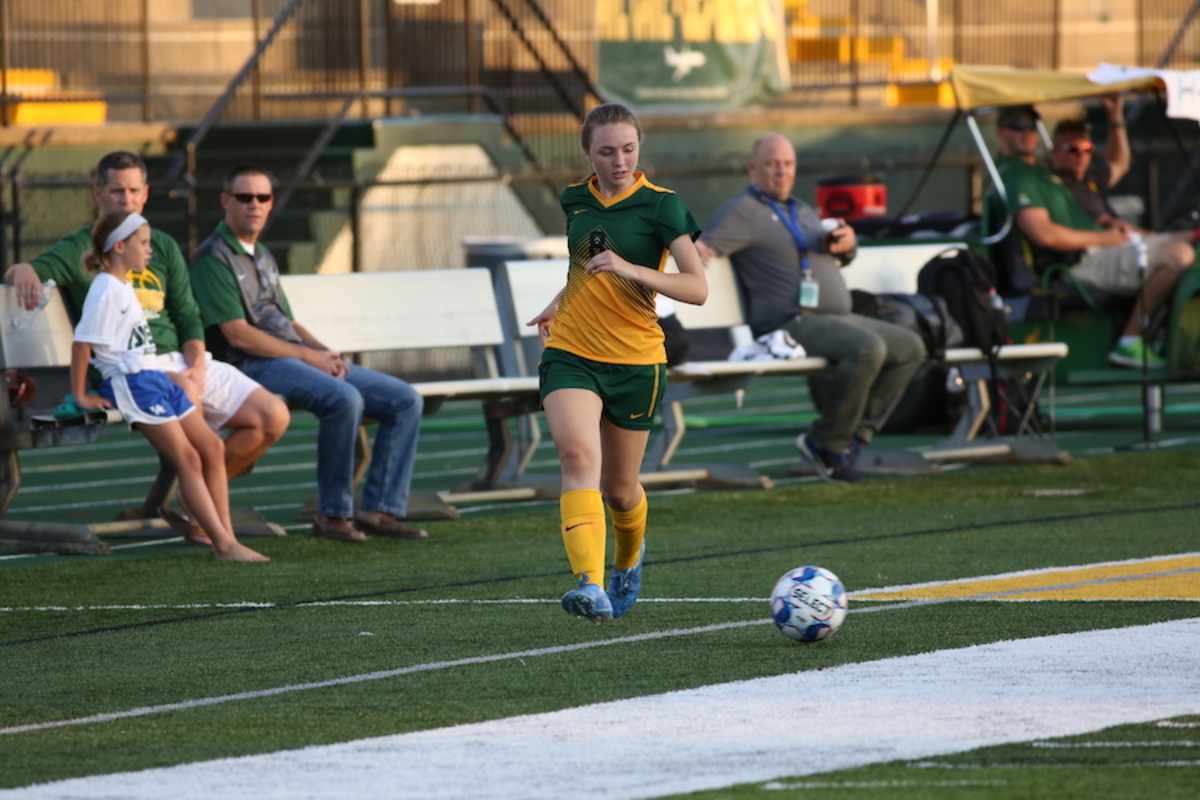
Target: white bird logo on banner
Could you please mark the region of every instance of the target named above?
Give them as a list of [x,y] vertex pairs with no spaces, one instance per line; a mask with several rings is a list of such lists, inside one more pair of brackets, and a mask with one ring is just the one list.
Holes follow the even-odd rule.
[[677,51],[669,45],[664,46],[665,63],[674,69],[672,80],[678,82],[688,75],[694,69],[704,66],[707,60],[704,52],[692,50],[685,44]]

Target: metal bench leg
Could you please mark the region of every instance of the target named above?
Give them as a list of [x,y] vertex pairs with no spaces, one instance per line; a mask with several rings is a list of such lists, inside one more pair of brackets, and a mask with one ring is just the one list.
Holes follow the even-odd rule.
[[[485,401],[483,408],[488,437],[488,451],[474,481],[471,485],[473,489],[491,489],[502,483],[516,481],[524,471],[533,455],[541,436],[536,417],[539,400],[526,398],[509,398]],[[518,425],[518,437],[515,443],[509,423],[515,417]]]
[[518,443],[514,470],[517,475],[524,474],[535,453],[542,439],[541,430],[536,413],[527,413],[518,418]]
[[369,436],[367,432],[367,422],[359,427],[355,450],[355,464],[352,487],[356,490],[360,486],[370,465],[371,459],[371,449]]
[[662,406],[662,429],[653,436],[646,450],[642,467],[643,471],[651,471],[663,469],[670,463],[686,432],[686,425],[681,401],[669,401]]
[[659,467],[664,467],[669,464],[686,434],[687,428],[681,401],[670,402],[664,410],[663,419],[664,434],[666,438],[666,446],[659,462]]
[[488,449],[471,488],[476,490],[493,488],[498,485],[514,449],[513,439],[509,424],[508,409],[492,402],[484,403],[485,422],[488,440]]
[[0,518],[4,515],[17,494],[20,486],[20,472],[19,457],[17,451],[8,451],[0,454]]
[[968,401],[966,409],[949,438],[954,441],[968,442],[974,439],[985,422],[991,409],[990,395],[986,379],[980,379],[967,382],[966,387]]
[[178,479],[175,470],[160,454],[159,459],[159,470],[141,506],[124,509],[117,515],[116,520],[119,521],[155,519],[159,517],[158,509],[169,504],[174,497],[178,486]]

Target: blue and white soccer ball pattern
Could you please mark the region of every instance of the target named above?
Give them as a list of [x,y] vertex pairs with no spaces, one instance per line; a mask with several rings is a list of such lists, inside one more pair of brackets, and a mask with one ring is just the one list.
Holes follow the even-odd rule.
[[830,571],[818,566],[804,566],[790,570],[779,579],[771,594],[771,610],[773,621],[784,635],[799,642],[815,642],[833,635],[840,627],[846,615],[848,606],[847,594],[841,580]]

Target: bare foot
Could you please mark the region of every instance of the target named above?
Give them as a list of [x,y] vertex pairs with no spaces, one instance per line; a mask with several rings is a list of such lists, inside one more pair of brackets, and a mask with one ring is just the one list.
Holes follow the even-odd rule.
[[253,550],[239,542],[235,542],[233,545],[223,552],[214,547],[213,549],[214,557],[220,561],[243,562],[265,562],[270,561],[270,558]]

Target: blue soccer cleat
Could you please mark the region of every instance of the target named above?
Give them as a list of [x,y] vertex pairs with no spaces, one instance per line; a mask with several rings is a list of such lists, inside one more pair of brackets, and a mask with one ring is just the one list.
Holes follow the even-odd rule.
[[588,576],[585,574],[580,581],[579,588],[567,592],[562,598],[561,602],[564,609],[567,613],[599,623],[611,619],[613,615],[613,606],[608,595],[600,586],[588,582]]
[[645,550],[645,541],[643,540],[636,563],[632,567],[622,570],[615,570],[610,580],[608,593],[612,607],[612,616],[616,618],[624,615],[632,608],[636,601],[640,590],[641,580],[641,573]]

